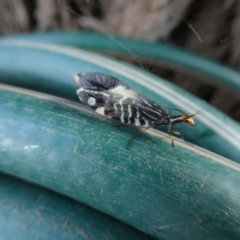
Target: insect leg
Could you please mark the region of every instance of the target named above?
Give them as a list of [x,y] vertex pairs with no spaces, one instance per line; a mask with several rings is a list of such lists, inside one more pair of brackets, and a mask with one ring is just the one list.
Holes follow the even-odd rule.
[[180,161],[181,159],[177,153],[174,145],[174,140],[171,134],[169,132],[169,137],[171,141],[172,145],[172,149],[177,159]]
[[181,135],[182,134],[173,130],[173,124],[170,124],[169,127],[168,131],[170,140],[171,140],[172,148],[177,159],[180,161],[181,159],[177,153],[175,149],[174,142],[174,140],[171,134],[172,133],[177,135]]
[[173,132],[173,124],[170,123],[169,126],[168,131],[169,137],[171,141],[172,145],[172,148],[174,148],[174,141],[170,133]]
[[140,135],[145,131],[148,129],[150,129],[148,128],[150,127],[146,128],[143,130],[141,130],[129,140],[128,144],[128,148],[130,148],[133,140]]

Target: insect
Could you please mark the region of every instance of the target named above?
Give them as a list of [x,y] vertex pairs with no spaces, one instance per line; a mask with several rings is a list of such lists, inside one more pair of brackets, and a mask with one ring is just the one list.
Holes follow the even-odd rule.
[[77,94],[81,102],[90,107],[96,112],[100,114],[116,120],[122,123],[144,128],[154,127],[158,126],[167,125],[169,126],[168,132],[170,133],[173,129],[173,126],[178,123],[185,123],[191,126],[195,125],[193,115],[190,116],[185,114],[173,116],[171,115],[154,102],[136,91],[126,84],[111,76],[99,73],[79,73],[74,78],[77,85]]

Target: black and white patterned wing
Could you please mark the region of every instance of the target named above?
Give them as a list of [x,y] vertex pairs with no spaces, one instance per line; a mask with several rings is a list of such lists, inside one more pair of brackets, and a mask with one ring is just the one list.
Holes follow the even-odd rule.
[[[116,98],[116,102],[118,97],[119,100],[121,96],[114,96],[114,94],[110,91],[118,86],[119,82],[117,79],[103,74],[95,73],[80,73],[82,74],[77,74],[74,79],[76,83],[78,88],[77,90],[77,94],[81,102],[85,103],[84,104],[89,106],[99,113],[101,113],[101,108],[104,112],[104,108],[107,106]],[[104,113],[101,114],[105,115]]]
[[119,121],[123,123],[141,127],[146,127],[158,125],[162,125],[167,124],[166,119],[169,115],[152,101],[134,90],[126,84],[122,83],[117,79],[113,77],[102,74],[96,73],[83,73],[75,76],[75,81],[78,87],[77,93],[81,101],[92,108],[98,113]]

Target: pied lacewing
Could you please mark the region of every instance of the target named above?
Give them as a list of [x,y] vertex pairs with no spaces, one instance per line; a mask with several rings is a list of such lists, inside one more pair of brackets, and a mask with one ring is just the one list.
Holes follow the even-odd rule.
[[195,126],[193,115],[189,116],[184,114],[173,116],[151,100],[136,91],[126,84],[111,76],[99,73],[79,73],[74,78],[77,85],[77,95],[82,103],[92,108],[96,112],[100,114],[116,120],[122,123],[144,128],[155,127],[165,125],[169,125],[169,132],[173,130],[173,125],[179,123],[185,123],[191,126]]

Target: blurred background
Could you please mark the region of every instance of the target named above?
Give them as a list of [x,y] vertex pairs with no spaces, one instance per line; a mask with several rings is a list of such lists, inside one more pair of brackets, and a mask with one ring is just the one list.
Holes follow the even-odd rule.
[[[239,41],[240,27],[240,2],[235,0],[214,0],[210,1],[206,0],[153,0],[149,1],[143,0],[116,0],[112,1],[106,0],[0,0],[0,35],[3,36],[15,34],[51,31],[90,31],[105,34],[114,40],[114,35],[141,39],[146,41],[166,43],[187,49],[204,57],[211,59],[228,66],[236,71],[240,71],[240,45]],[[137,59],[129,53],[129,58],[124,60],[155,74],[159,75],[210,103],[239,122],[240,120],[240,97],[233,93],[220,87],[211,85],[206,79],[199,79],[185,73],[181,73],[174,69],[167,69],[162,66],[156,66],[151,62],[143,62],[139,59]]]
[[[28,58],[29,51],[24,47],[19,57],[15,51],[11,52],[13,46],[2,48],[0,65],[4,70],[5,62],[8,69],[0,74],[5,81],[17,76],[13,86],[18,86],[18,79],[24,80],[28,78],[27,86],[31,89],[31,81],[45,93],[52,93],[44,99],[39,98],[42,93],[31,96],[29,92],[24,93],[1,89],[0,153],[0,239],[146,239],[153,239],[149,236],[168,239],[192,239],[193,234],[195,239],[240,239],[240,199],[239,184],[240,180],[239,155],[239,125],[226,120],[225,113],[240,123],[240,96],[230,88],[213,85],[213,81],[193,74],[188,68],[182,71],[170,62],[168,66],[154,61],[154,55],[168,45],[184,49],[228,67],[238,72],[240,71],[240,1],[234,0],[59,0],[0,0],[0,37],[5,36],[51,32],[92,32],[106,35],[104,44],[112,43],[126,51],[124,56],[109,55],[157,75],[177,85],[224,112],[208,118],[204,116],[193,131],[179,128],[181,135],[186,140],[222,155],[237,162],[231,162],[188,144],[176,144],[176,152],[167,140],[162,141],[158,135],[146,135],[127,150],[127,139],[133,138],[135,129],[113,128],[113,124],[80,112],[59,100],[52,101],[53,92],[57,85],[59,76],[65,76],[65,71],[70,69],[73,57],[56,65],[45,51],[39,62],[47,61],[39,67],[34,54],[30,57],[39,73],[46,71],[46,75],[36,76],[29,71],[14,70],[24,58],[27,70],[32,67]],[[116,35],[160,44],[154,45],[147,61],[132,52],[126,41],[120,42]],[[66,78],[56,91],[62,97],[66,87],[76,99],[74,82]],[[225,78],[228,82],[233,79],[230,71],[225,71]],[[74,68],[66,76],[79,68],[79,59],[76,58]],[[208,61],[190,61],[196,64],[207,66]],[[38,184],[45,188],[20,181],[19,178]],[[181,60],[187,55],[186,50],[179,54]],[[56,74],[52,85],[48,80],[53,77],[52,71]],[[223,75],[224,70],[218,68],[219,76]],[[65,62],[63,71],[57,72]],[[46,67],[49,63],[54,63],[52,68]],[[2,174],[2,171],[18,179]],[[80,71],[87,69],[85,63]],[[35,84],[39,79],[44,81],[39,84]],[[66,198],[57,193],[65,195],[73,199]],[[91,37],[95,45],[97,40]],[[179,162],[178,155],[182,158]]]

